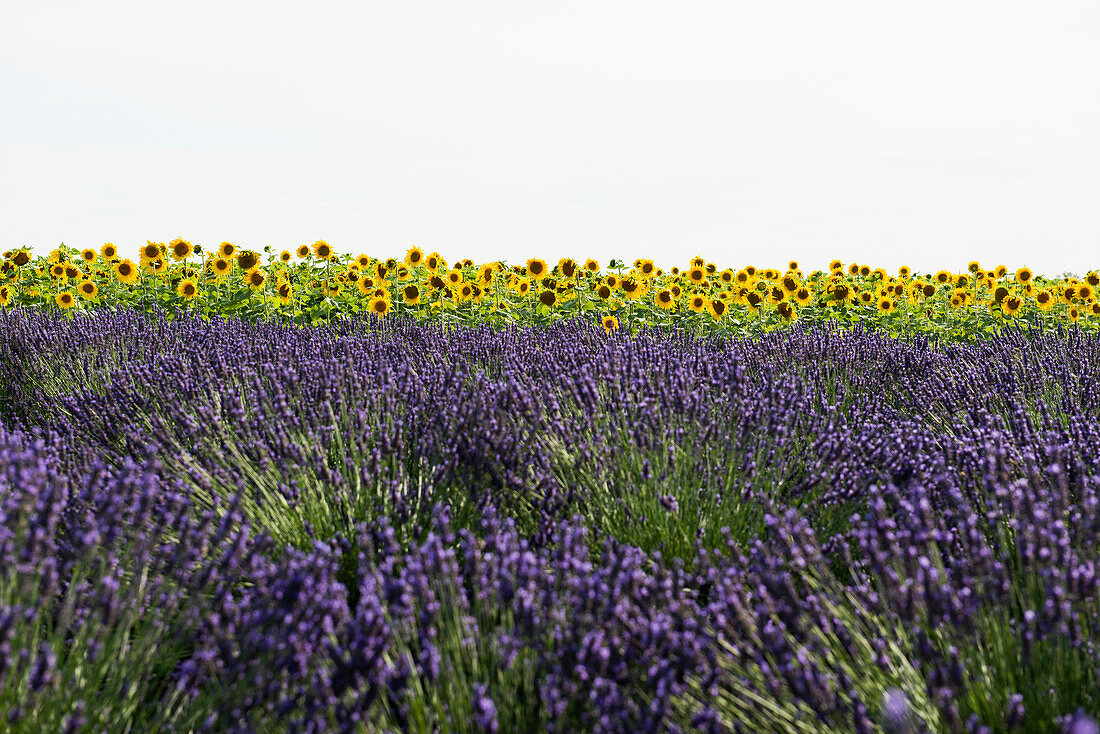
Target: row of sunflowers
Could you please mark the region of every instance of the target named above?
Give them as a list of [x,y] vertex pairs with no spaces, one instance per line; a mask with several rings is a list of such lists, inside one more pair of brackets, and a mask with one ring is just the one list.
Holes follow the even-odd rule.
[[894,332],[921,332],[963,337],[996,330],[1007,322],[1047,327],[1075,323],[1086,329],[1100,329],[1099,275],[1094,270],[1081,277],[1043,278],[1025,266],[1012,271],[1002,264],[988,270],[975,260],[962,272],[915,273],[903,266],[894,275],[881,268],[833,260],[827,269],[804,273],[797,261],[788,262],[785,268],[724,267],[697,256],[685,267],[662,269],[649,259],[636,259],[632,266],[613,259],[605,269],[596,260],[561,259],[555,264],[534,257],[519,265],[464,259],[449,263],[441,254],[410,247],[402,259],[339,253],[325,240],[276,253],[268,246],[260,252],[225,242],[208,250],[181,238],[166,242],[146,241],[133,261],[111,243],[81,250],[63,245],[38,258],[25,248],[4,252],[0,270],[0,308],[35,307],[71,312],[106,306],[196,310],[205,316],[236,315],[251,319],[278,318],[302,324],[317,324],[349,314],[408,315],[420,320],[536,324],[572,317],[599,318],[607,330],[645,325],[750,334],[780,328],[795,321],[865,323]]

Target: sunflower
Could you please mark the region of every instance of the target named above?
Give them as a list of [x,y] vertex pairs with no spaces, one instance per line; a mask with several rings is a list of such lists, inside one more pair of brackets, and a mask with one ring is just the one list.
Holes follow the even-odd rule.
[[629,300],[633,300],[639,297],[644,293],[644,289],[641,283],[633,277],[629,277],[622,280],[619,285],[623,292]]
[[1076,286],[1071,285],[1065,286],[1059,289],[1059,296],[1062,301],[1067,304],[1072,304],[1077,296],[1077,290]]
[[245,279],[248,286],[251,290],[256,291],[262,289],[266,280],[266,276],[262,270],[256,269],[246,273]]
[[1017,297],[1013,296],[1011,297],[1005,298],[1001,305],[1002,311],[1006,316],[1016,316],[1022,307],[1022,300]]
[[794,294],[794,300],[800,305],[804,306],[809,304],[812,299],[812,293],[804,286],[798,289]]
[[992,296],[993,302],[999,304],[1003,302],[1010,294],[1009,290],[1004,286],[997,286],[994,290]]
[[457,286],[463,282],[463,273],[459,270],[452,269],[446,275],[445,279],[451,286]]
[[318,240],[313,245],[313,253],[318,259],[325,260],[329,259],[333,254],[333,250],[330,244],[323,240]]
[[113,268],[116,275],[121,282],[127,284],[132,283],[138,278],[138,271],[134,263],[128,259],[123,259],[116,262]]
[[288,250],[283,249],[280,253],[279,258],[281,262],[285,263],[289,262],[292,258],[292,253]]
[[994,268],[995,277],[999,279],[1005,277],[1007,274],[1008,270],[1006,266],[1001,263]]
[[179,261],[184,260],[194,252],[191,243],[181,238],[176,238],[169,243],[169,247],[171,256],[174,260]]
[[330,278],[325,283],[325,291],[327,296],[334,298],[340,296],[343,291],[342,286],[338,280],[334,278]]
[[676,301],[670,289],[666,288],[658,291],[654,299],[656,304],[661,308],[667,311],[675,308]]
[[377,284],[373,278],[365,276],[357,278],[356,285],[362,294],[367,295],[373,292],[377,285]]
[[90,263],[96,259],[97,255],[95,249],[87,248],[82,251],[81,256],[84,261]]
[[782,277],[781,286],[789,293],[793,293],[797,291],[801,285],[796,278],[790,275]]
[[785,301],[777,306],[776,310],[783,318],[785,320],[789,322],[795,320],[798,314],[797,309],[789,302]]
[[463,301],[467,301],[473,299],[475,295],[475,287],[472,283],[464,282],[457,290],[458,296],[458,300]]
[[727,311],[727,304],[723,301],[719,299],[708,300],[707,308],[714,320],[719,321],[724,316]]
[[705,266],[706,262],[705,258],[698,255],[691,259],[690,266],[693,267],[699,267],[701,268]]
[[62,263],[54,263],[50,269],[50,276],[61,281],[66,278],[66,266]]
[[384,298],[376,297],[369,302],[369,309],[371,313],[379,317],[382,317],[389,313],[391,309],[391,305],[390,301]]
[[486,264],[481,267],[479,271],[478,278],[479,282],[487,286],[493,283],[496,273],[496,268],[491,264]]
[[65,309],[72,308],[75,304],[75,299],[72,293],[68,291],[64,291],[57,294],[55,298],[55,302],[60,308]]
[[559,260],[556,268],[558,273],[560,273],[563,278],[570,279],[576,276],[579,267],[576,262],[571,258],[566,257]]
[[540,278],[547,272],[547,264],[543,260],[535,258],[530,258],[526,264],[527,272],[531,277]]
[[225,257],[220,256],[211,261],[211,268],[216,276],[221,277],[229,273],[233,266],[232,262]]
[[848,267],[848,271],[849,275],[854,276],[858,276],[860,273],[860,268],[859,264],[855,263],[851,263]]
[[1077,286],[1077,297],[1080,301],[1085,302],[1091,301],[1094,295],[1094,292],[1091,286],[1087,284],[1082,284]]
[[84,275],[81,270],[71,263],[65,263],[65,274],[66,278],[71,279],[75,279]]
[[611,315],[602,316],[601,323],[605,330],[605,333],[609,334],[613,331],[619,329],[619,323],[617,317]]
[[612,294],[612,289],[605,283],[598,286],[596,290],[597,297],[606,302],[611,298]]
[[972,273],[977,273],[981,268],[981,264],[977,261],[972,261],[968,263],[968,271]]
[[414,284],[408,284],[402,290],[402,295],[405,302],[411,305],[416,305],[420,303],[421,293],[419,287]]
[[280,283],[276,289],[276,293],[279,300],[284,306],[289,303],[293,294],[292,286],[286,281]]
[[688,272],[688,280],[697,285],[705,285],[706,281],[706,270],[701,266],[693,265]]
[[415,267],[421,263],[424,258],[423,252],[418,246],[413,246],[406,251],[406,255],[404,261],[409,267]]
[[438,252],[434,252],[429,254],[425,260],[425,264],[431,272],[435,273],[440,269],[446,267],[446,264]]
[[1100,287],[1100,274],[1096,271],[1090,271],[1086,276],[1086,282],[1090,285],[1094,287]]
[[695,294],[689,300],[689,308],[696,313],[702,313],[706,308],[707,304],[707,300],[703,295]]
[[539,295],[539,302],[549,307],[554,307],[557,303],[557,294],[552,290],[543,290]]
[[830,271],[836,273],[842,272],[844,269],[843,262],[838,259],[834,259],[829,263]]
[[147,241],[146,245],[143,246],[140,251],[140,262],[146,263],[163,257],[164,253],[161,243]]
[[179,282],[176,289],[178,294],[186,300],[191,300],[197,295],[198,291],[196,283],[189,279],[184,279]]
[[304,244],[299,246],[296,250],[296,254],[299,258],[304,259],[309,257],[311,253],[311,249],[309,245]]
[[1051,292],[1047,290],[1041,290],[1036,293],[1035,298],[1037,306],[1044,311],[1050,310],[1055,304],[1055,300]]
[[83,280],[78,287],[78,291],[83,298],[90,300],[96,298],[98,291],[97,285],[92,280]]
[[896,309],[896,303],[891,299],[886,297],[878,298],[877,305],[878,310],[883,313],[893,313]]
[[530,291],[531,285],[530,281],[526,279],[522,279],[518,281],[515,287],[516,292],[521,296],[526,296],[529,291]]
[[100,253],[104,259],[109,261],[115,259],[118,253],[117,248],[113,243],[107,242],[100,249]]
[[652,259],[639,259],[637,267],[638,271],[643,275],[648,277],[654,274],[655,270],[655,265]]
[[898,277],[902,279],[909,279],[911,276],[911,267],[903,265],[899,267],[898,273]]
[[0,287],[0,306],[6,307],[10,303],[11,297],[11,289],[5,285]]
[[1075,323],[1079,320],[1081,315],[1080,310],[1076,307],[1071,307],[1068,311],[1067,315],[1070,320]]
[[259,256],[256,252],[246,250],[239,253],[237,257],[237,265],[244,271],[250,271],[257,267],[259,263]]
[[596,260],[592,259],[587,259],[584,265],[584,269],[590,273],[594,273],[598,272],[600,268],[599,264]]

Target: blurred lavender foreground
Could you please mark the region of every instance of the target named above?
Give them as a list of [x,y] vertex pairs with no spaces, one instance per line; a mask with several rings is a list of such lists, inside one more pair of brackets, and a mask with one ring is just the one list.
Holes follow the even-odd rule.
[[1100,704],[1100,381],[1100,338],[1073,331],[1057,335],[1011,333],[977,344],[938,344],[861,332],[787,331],[752,341],[697,340],[680,332],[627,335],[580,323],[501,331],[353,321],[317,328],[105,312],[71,319],[18,311],[0,316],[0,728],[10,731],[406,731],[1066,732],[1092,734]]

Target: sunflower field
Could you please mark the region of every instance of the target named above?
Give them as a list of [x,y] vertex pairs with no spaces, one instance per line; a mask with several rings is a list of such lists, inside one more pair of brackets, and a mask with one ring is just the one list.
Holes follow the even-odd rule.
[[894,275],[881,268],[833,260],[827,269],[804,273],[797,261],[780,268],[724,267],[699,257],[665,271],[649,259],[636,259],[632,266],[613,259],[606,268],[594,260],[560,259],[556,264],[537,258],[511,266],[503,262],[476,263],[468,259],[448,263],[439,253],[410,248],[402,259],[340,254],[325,240],[276,253],[265,247],[261,253],[225,242],[208,252],[179,237],[167,243],[148,241],[131,260],[113,244],[79,250],[63,246],[38,259],[25,250],[6,251],[0,269],[0,308],[27,306],[67,311],[122,306],[141,309],[190,310],[205,317],[234,315],[253,320],[271,317],[309,326],[362,313],[455,324],[540,325],[577,317],[598,319],[608,329],[654,326],[752,336],[796,323],[862,323],[896,334],[901,332],[935,334],[957,339],[992,333],[1007,324],[1049,327],[1074,323],[1089,331],[1100,327],[1099,275],[1094,269],[1082,278],[1043,278],[1024,266],[1012,271],[1002,264],[988,270],[975,260],[963,273],[946,270],[920,275],[903,266]]
[[727,268],[698,259],[666,272],[651,262],[451,263],[413,247],[401,261],[339,255],[324,241],[281,254],[222,245],[209,253],[176,239],[126,257],[115,248],[4,253],[0,316],[0,722],[9,732],[460,732],[659,732],[847,734],[1095,733],[1100,712],[1100,341],[1096,273],[1055,279],[1002,266],[918,275],[834,262],[826,270]]

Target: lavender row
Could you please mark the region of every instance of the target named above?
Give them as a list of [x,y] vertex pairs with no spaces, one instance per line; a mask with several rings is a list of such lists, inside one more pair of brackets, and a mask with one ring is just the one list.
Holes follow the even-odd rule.
[[[874,333],[798,331],[745,343],[647,331],[634,338],[577,324],[505,331],[352,322],[314,330],[114,313],[68,321],[20,312],[0,322],[1,497],[0,700],[15,726],[98,730],[124,719],[155,729],[457,730],[978,731],[1086,730],[1098,706],[1097,484],[1100,346],[1092,335],[1015,333],[971,346],[893,340]],[[140,673],[124,685],[113,672],[122,661]]]

